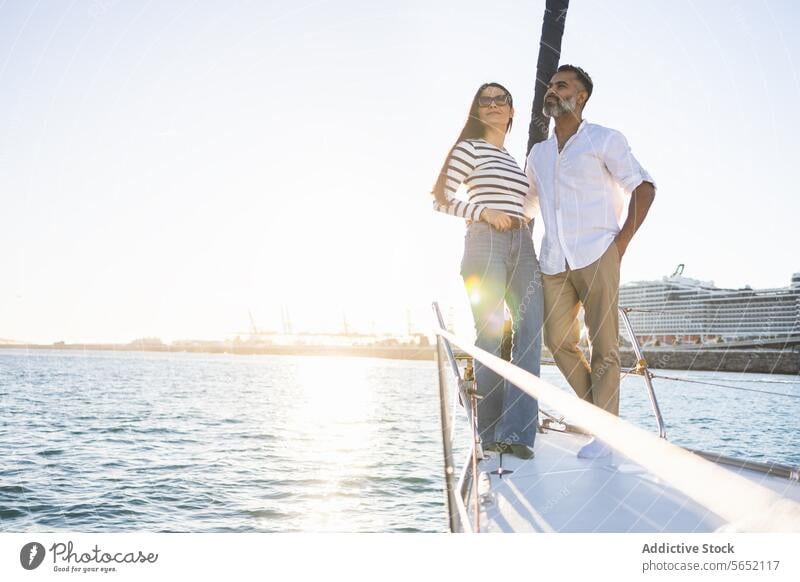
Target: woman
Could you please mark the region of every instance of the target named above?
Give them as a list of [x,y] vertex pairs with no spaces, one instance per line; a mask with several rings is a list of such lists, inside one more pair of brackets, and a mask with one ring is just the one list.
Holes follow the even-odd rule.
[[[538,376],[540,371],[542,312],[541,277],[532,240],[533,219],[539,201],[531,190],[525,173],[503,147],[506,135],[511,128],[514,112],[511,94],[498,83],[488,83],[481,86],[474,97],[466,123],[445,161],[433,191],[435,210],[467,219],[467,229],[461,270],[472,309],[477,337],[476,346],[500,357],[505,316],[504,303],[508,305],[512,320],[512,363]],[[538,402],[488,368],[475,361],[475,371],[478,393],[483,397],[478,402],[478,430],[485,450],[511,453],[522,458],[531,458],[538,422]],[[454,194],[461,183],[466,185],[469,198],[467,202],[455,198]]]

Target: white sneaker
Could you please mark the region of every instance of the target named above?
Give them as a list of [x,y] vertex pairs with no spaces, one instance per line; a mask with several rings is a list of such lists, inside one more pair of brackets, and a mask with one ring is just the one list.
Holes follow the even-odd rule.
[[607,456],[611,454],[611,448],[606,443],[594,437],[581,447],[577,454],[577,457],[587,459],[599,458]]

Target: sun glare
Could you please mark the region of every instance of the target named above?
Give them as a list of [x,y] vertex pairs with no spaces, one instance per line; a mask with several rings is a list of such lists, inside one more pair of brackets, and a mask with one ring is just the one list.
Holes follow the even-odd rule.
[[293,461],[308,479],[314,479],[319,484],[314,495],[304,501],[302,511],[309,521],[301,527],[306,531],[341,531],[348,528],[348,522],[356,499],[348,491],[353,480],[361,474],[368,475],[374,459],[374,445],[378,428],[373,412],[376,405],[374,394],[370,387],[370,373],[374,368],[374,363],[366,359],[346,357],[306,357],[298,360],[296,366],[297,393],[294,405],[290,407],[286,421],[292,434],[303,435],[302,442],[291,451]]
[[479,277],[475,275],[466,279],[465,284],[468,296],[472,304],[476,304],[480,302],[479,281]]

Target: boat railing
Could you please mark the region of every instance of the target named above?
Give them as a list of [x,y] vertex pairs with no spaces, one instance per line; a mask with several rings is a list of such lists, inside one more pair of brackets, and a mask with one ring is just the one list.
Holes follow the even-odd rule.
[[[466,471],[462,471],[457,483],[455,479],[456,469],[453,449],[458,408],[455,404],[457,399],[466,410],[471,446],[463,466],[469,467],[473,475],[477,475],[477,463],[481,454],[479,437],[477,427],[477,402],[478,398],[471,361],[467,362],[463,377],[450,342],[437,335],[437,358],[439,378],[439,388],[440,412],[449,520],[450,530],[466,532],[480,531],[479,512],[477,488],[473,488],[475,493],[473,510],[474,520],[473,524],[464,502],[465,497]],[[452,369],[455,386],[451,399],[448,398],[445,360]],[[445,327],[438,303],[434,301],[433,308],[440,330]],[[452,402],[452,411],[448,411],[448,400]]]
[[621,320],[630,340],[637,361],[635,366],[630,373],[640,375],[644,378],[648,396],[657,425],[659,437],[666,440],[666,432],[662,415],[655,393],[652,381],[653,376],[648,367],[647,361],[643,354],[642,350],[629,319],[627,314],[629,309],[620,306],[618,310]]
[[[624,311],[620,314],[630,334],[639,361],[636,370],[645,377],[650,399],[658,424],[657,436],[572,395],[453,334],[445,329],[438,304],[434,302],[437,363],[439,376],[440,410],[448,512],[451,531],[480,532],[480,502],[475,482],[478,476],[477,465],[482,455],[476,422],[478,396],[472,373],[461,375],[453,345],[474,361],[478,361],[543,404],[558,411],[584,432],[593,434],[627,457],[729,522],[732,529],[740,528],[750,531],[797,531],[800,527],[800,504],[782,497],[767,488],[722,468],[718,458],[709,460],[710,455],[684,449],[667,441],[660,412],[647,366]],[[456,482],[456,467],[454,459],[455,410],[448,410],[448,401],[456,408],[456,398],[460,399],[467,412],[471,445],[460,477]],[[447,366],[452,369],[456,382],[451,401],[448,397]],[[469,508],[466,501],[470,489]]]

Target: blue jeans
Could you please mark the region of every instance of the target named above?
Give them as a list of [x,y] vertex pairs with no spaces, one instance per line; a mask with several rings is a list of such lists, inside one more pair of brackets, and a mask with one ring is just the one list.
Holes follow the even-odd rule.
[[[504,304],[508,305],[512,320],[512,363],[539,377],[542,344],[543,300],[541,275],[532,240],[532,225],[501,232],[485,222],[474,222],[468,225],[461,269],[474,318],[478,347],[500,358],[505,317]],[[491,370],[475,361],[475,374],[478,393],[483,397],[478,402],[478,430],[484,444],[500,442],[533,446],[538,424],[538,402],[526,393]]]

